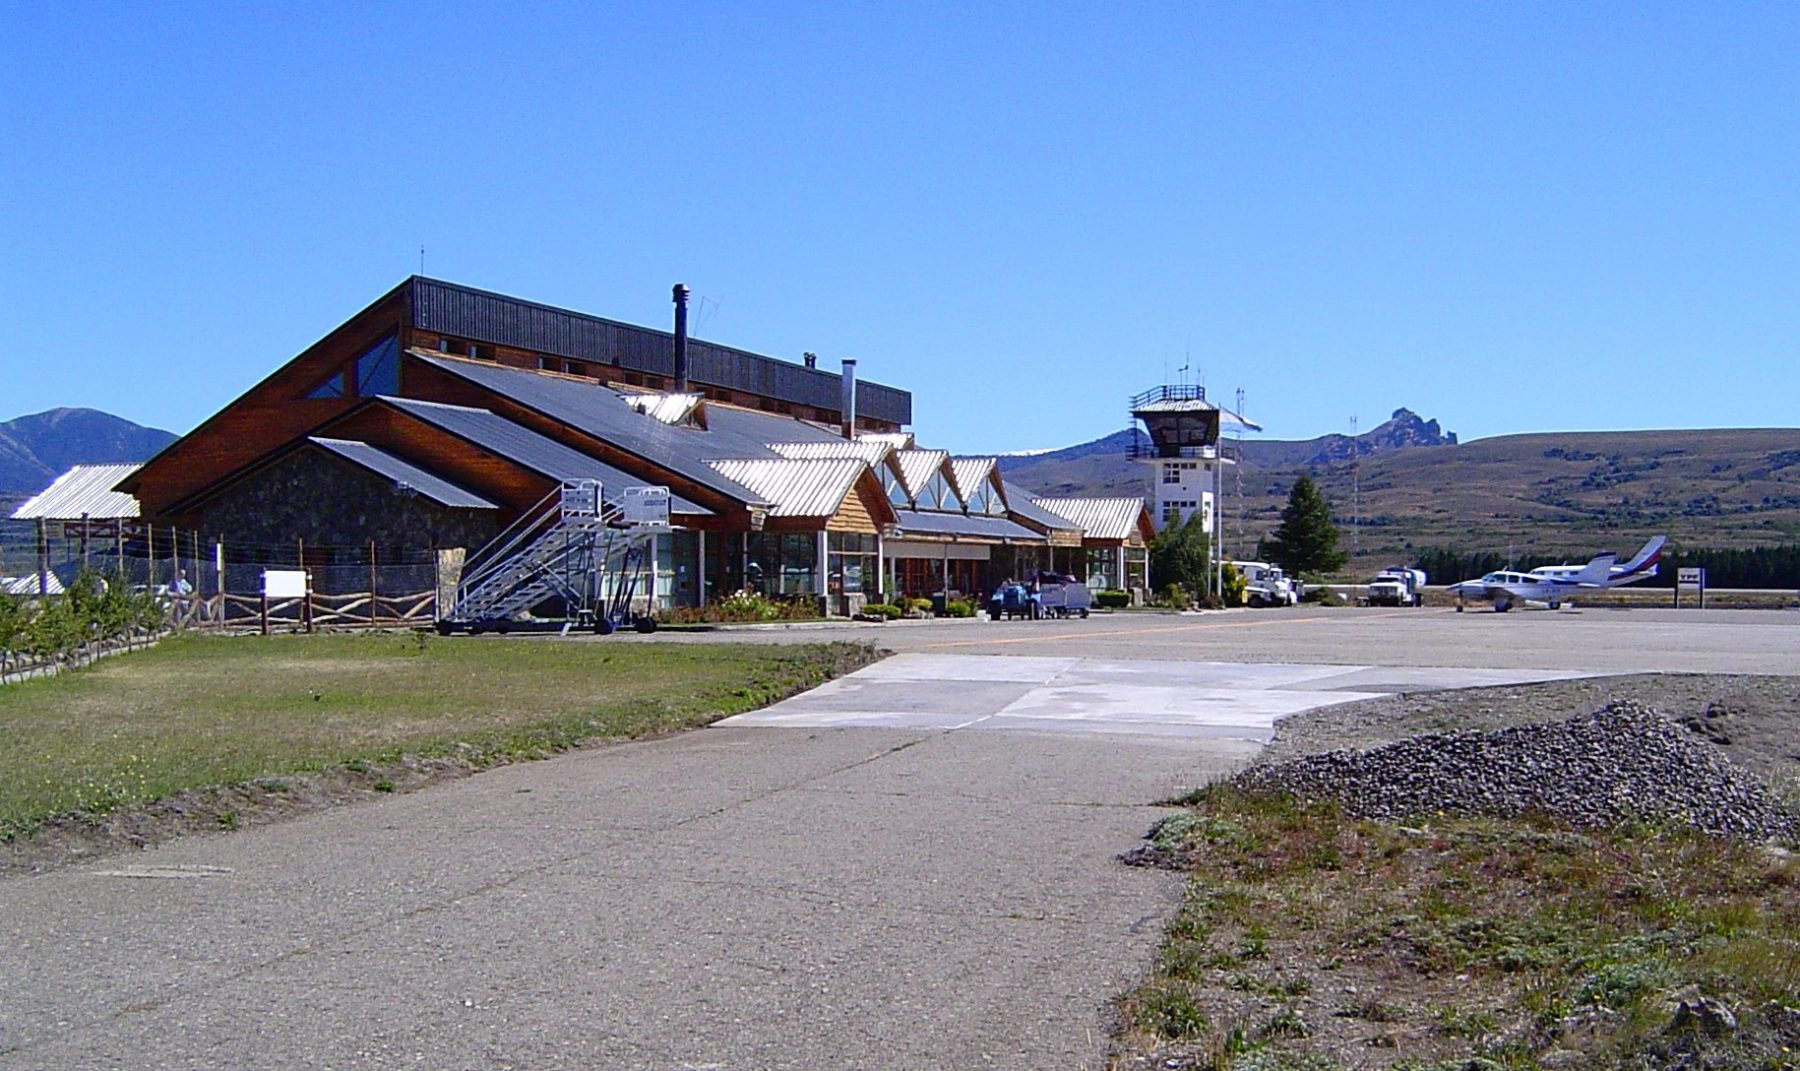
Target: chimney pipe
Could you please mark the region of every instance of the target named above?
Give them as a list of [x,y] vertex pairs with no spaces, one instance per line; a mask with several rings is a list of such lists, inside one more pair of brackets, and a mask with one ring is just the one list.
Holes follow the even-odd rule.
[[808,351],[803,353],[803,360],[804,366],[808,369],[812,369],[816,368],[817,356],[814,352]]
[[844,359],[842,363],[841,382],[841,407],[843,434],[846,439],[855,439],[856,401],[856,359]]
[[674,392],[679,393],[689,392],[687,310],[689,290],[685,285],[678,283],[673,286],[672,295],[675,308],[674,345]]

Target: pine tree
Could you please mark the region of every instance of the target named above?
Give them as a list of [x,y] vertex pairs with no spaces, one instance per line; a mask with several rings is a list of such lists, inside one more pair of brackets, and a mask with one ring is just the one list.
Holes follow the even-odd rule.
[[1150,542],[1149,553],[1150,580],[1153,588],[1159,591],[1171,584],[1179,585],[1195,596],[1200,597],[1211,591],[1210,542],[1200,511],[1195,511],[1185,522],[1169,525]]
[[1348,561],[1348,554],[1337,549],[1338,532],[1331,519],[1330,505],[1308,476],[1302,475],[1295,482],[1278,526],[1266,545],[1269,558],[1290,576],[1335,572]]

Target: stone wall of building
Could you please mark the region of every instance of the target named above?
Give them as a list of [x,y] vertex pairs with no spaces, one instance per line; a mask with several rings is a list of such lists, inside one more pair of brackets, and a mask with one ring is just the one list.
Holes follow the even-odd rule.
[[422,495],[400,493],[393,482],[310,444],[233,484],[201,507],[203,540],[222,539],[228,547],[259,544],[285,547],[303,539],[309,548],[365,548],[373,541],[379,558],[417,557],[435,547],[481,548],[499,529],[499,510],[449,509]]

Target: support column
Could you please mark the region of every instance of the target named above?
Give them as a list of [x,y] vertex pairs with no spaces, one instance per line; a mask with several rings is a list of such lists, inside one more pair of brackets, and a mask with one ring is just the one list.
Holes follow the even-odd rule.
[[1213,496],[1212,522],[1213,536],[1211,540],[1215,558],[1215,580],[1212,593],[1217,597],[1222,596],[1224,553],[1222,538],[1222,512],[1218,507],[1219,497],[1222,490],[1221,474],[1223,465],[1215,464],[1212,468],[1214,489]]
[[696,591],[697,607],[703,607],[707,604],[706,574],[707,547],[706,542],[706,533],[704,529],[696,531]]

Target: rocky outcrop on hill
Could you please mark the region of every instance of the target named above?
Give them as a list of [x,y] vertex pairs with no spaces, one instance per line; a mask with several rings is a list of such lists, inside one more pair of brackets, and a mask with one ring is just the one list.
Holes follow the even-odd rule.
[[1370,431],[1354,437],[1337,434],[1328,435],[1314,441],[1319,449],[1303,463],[1320,465],[1344,461],[1382,451],[1425,446],[1456,445],[1458,441],[1456,433],[1443,431],[1436,419],[1425,420],[1404,407],[1394,411],[1389,420]]

